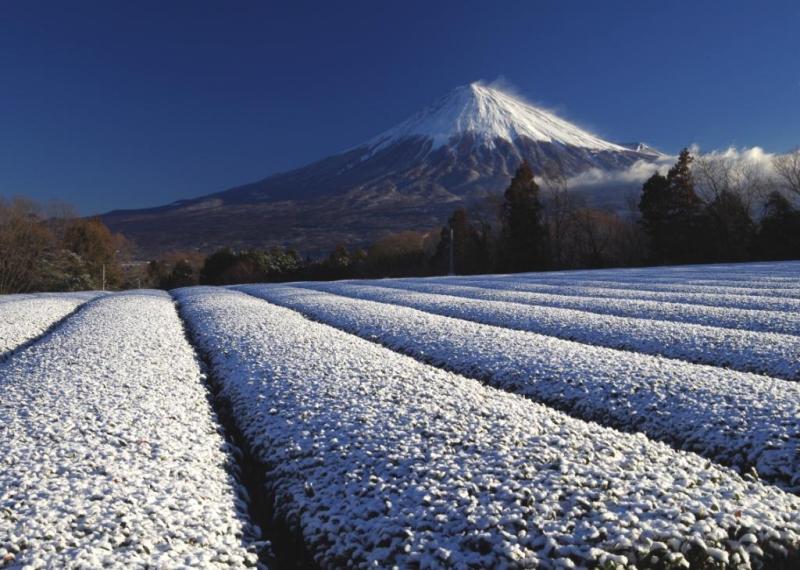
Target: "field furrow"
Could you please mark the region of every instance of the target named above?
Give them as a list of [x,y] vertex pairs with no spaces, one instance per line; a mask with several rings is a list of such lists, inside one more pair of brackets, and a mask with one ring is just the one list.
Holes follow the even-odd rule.
[[564,278],[572,281],[584,279],[600,279],[609,278],[622,281],[638,280],[642,281],[661,280],[675,282],[683,282],[696,279],[722,281],[756,281],[761,283],[770,282],[783,282],[795,280],[800,272],[800,261],[784,261],[782,262],[765,262],[671,266],[657,266],[637,268],[620,268],[569,270],[515,274],[519,276],[545,279],[553,277]]
[[745,285],[736,286],[724,283],[716,284],[692,284],[685,280],[678,279],[666,281],[653,279],[626,281],[620,280],[606,280],[597,278],[579,279],[536,277],[525,276],[518,279],[523,282],[561,286],[578,285],[617,289],[624,289],[669,292],[683,292],[709,294],[738,295],[745,295],[755,297],[779,297],[794,300],[800,300],[800,289],[793,287],[787,287],[785,283],[761,283],[749,282]]
[[755,468],[759,476],[795,492],[800,492],[800,399],[799,383],[586,345],[520,331],[499,328],[426,313],[411,308],[337,296],[312,290],[283,286],[238,286],[241,291],[298,311],[308,317],[448,369],[484,380],[493,386],[530,397],[581,418],[628,431],[637,431],[745,472]]
[[437,314],[508,328],[527,331],[593,345],[615,348],[752,372],[762,373],[781,378],[794,380],[800,378],[800,338],[793,335],[738,330],[700,325],[596,314],[572,309],[536,306],[510,302],[472,299],[447,295],[422,293],[385,287],[359,285],[353,282],[331,283],[318,282],[301,286],[348,296],[406,306]]
[[382,286],[414,291],[496,301],[504,301],[541,306],[565,308],[601,314],[706,325],[713,327],[721,327],[783,334],[800,335],[800,314],[777,311],[736,309],[657,301],[566,296],[515,290],[488,288],[480,286],[464,286],[457,283],[440,283],[408,280],[401,283],[379,282]]
[[[769,311],[780,311],[800,313],[800,300],[783,297],[771,297],[746,295],[658,291],[631,289],[616,289],[593,286],[573,285],[549,285],[520,280],[509,280],[475,277],[453,277],[449,278],[397,279],[396,283],[431,283],[468,286],[510,291],[526,291],[551,295],[574,297],[586,297],[600,299],[624,299],[658,301],[713,307],[727,307],[737,309],[749,309]],[[373,282],[378,285],[387,281],[382,280]]]
[[257,562],[256,554],[247,550],[243,541],[251,533],[237,482],[229,470],[228,447],[211,410],[200,369],[169,296],[161,291],[111,295],[90,303],[41,340],[21,350],[0,365],[0,560],[2,564],[28,568],[171,567],[239,567]]
[[74,311],[82,304],[100,295],[100,293],[94,294],[77,293],[79,294],[64,294],[56,296],[43,295],[37,296],[29,295],[11,296],[0,304],[0,359],[18,347],[42,334],[53,325]]
[[770,486],[746,480],[691,453],[679,452],[639,435],[626,434],[575,419],[534,402],[422,363],[336,329],[310,321],[295,312],[234,291],[195,287],[175,292],[194,339],[211,360],[214,372],[247,440],[268,466],[277,514],[296,528],[323,567],[410,566],[592,566],[617,563],[677,565],[684,560],[700,565],[721,561],[737,564],[775,563],[769,556],[796,558],[800,531],[800,499]]

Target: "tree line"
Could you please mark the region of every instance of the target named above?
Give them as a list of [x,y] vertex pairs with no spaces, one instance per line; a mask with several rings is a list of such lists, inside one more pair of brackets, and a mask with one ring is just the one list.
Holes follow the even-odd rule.
[[143,287],[168,289],[199,284],[220,285],[237,283],[440,275],[449,273],[464,274],[762,260],[800,259],[800,150],[774,159],[774,175],[737,161],[694,155],[686,148],[666,174],[654,173],[643,185],[639,196],[632,196],[623,212],[592,207],[569,187],[560,165],[550,162],[536,175],[528,162],[522,162],[504,193],[468,207],[457,207],[439,231],[407,231],[385,236],[366,248],[351,250],[340,244],[323,259],[311,259],[290,248],[277,247],[236,251],[226,247],[207,255],[194,251],[173,251],[145,263],[132,261],[132,247],[123,236],[111,232],[99,219],[82,219],[66,211],[54,212],[24,200],[0,201],[0,293]]
[[131,246],[123,236],[112,233],[99,219],[78,217],[68,206],[60,205],[43,206],[24,198],[0,199],[0,294],[36,291],[67,291],[122,288],[130,285],[125,278],[124,264],[131,254]]
[[448,273],[465,274],[740,261],[800,259],[800,183],[800,151],[774,159],[774,176],[739,161],[727,161],[714,157],[696,157],[685,148],[667,174],[655,173],[644,183],[638,196],[632,196],[626,211],[622,213],[589,206],[579,195],[569,189],[567,179],[557,163],[547,163],[537,177],[527,162],[521,164],[503,194],[471,207],[457,207],[439,232],[408,231],[387,236],[365,249],[349,250],[340,244],[324,260],[303,259],[296,250],[279,248],[235,252],[225,247],[193,267],[189,260],[174,266],[178,272],[171,274],[155,262],[150,264],[163,279],[162,286],[256,282],[441,275]]

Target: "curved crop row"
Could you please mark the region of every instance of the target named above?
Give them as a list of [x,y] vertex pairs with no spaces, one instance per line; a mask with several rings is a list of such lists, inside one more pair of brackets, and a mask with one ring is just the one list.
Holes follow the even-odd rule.
[[240,567],[257,563],[256,553],[247,551],[242,541],[251,530],[244,518],[245,503],[237,494],[238,486],[227,467],[227,449],[209,405],[200,370],[169,295],[155,292],[113,295],[94,301],[42,340],[16,353],[0,367],[0,567],[63,568],[137,567]]
[[671,292],[669,293],[681,292],[728,295],[747,295],[755,298],[766,297],[776,297],[794,300],[800,299],[800,291],[788,289],[784,286],[778,286],[765,284],[761,288],[743,287],[737,287],[721,284],[715,285],[707,284],[703,285],[693,284],[678,280],[668,283],[649,280],[632,282],[623,282],[612,280],[599,280],[591,279],[574,281],[558,279],[525,279],[526,282],[546,284],[557,286],[572,285],[577,284],[603,288]]
[[28,341],[40,335],[58,321],[72,312],[85,302],[92,298],[82,294],[64,294],[56,296],[13,296],[0,304],[0,357]]
[[622,349],[694,362],[728,367],[736,370],[763,373],[776,377],[794,380],[800,378],[800,338],[793,335],[735,330],[701,325],[595,314],[571,309],[535,306],[501,301],[480,300],[439,294],[430,294],[384,287],[358,285],[354,283],[320,283],[302,284],[302,286],[348,296],[407,306],[433,313],[508,328],[517,329],[593,345]]
[[675,266],[658,266],[638,268],[620,268],[571,270],[517,274],[519,276],[545,279],[553,277],[567,279],[571,281],[580,280],[585,278],[596,279],[611,278],[622,281],[640,281],[645,282],[653,280],[672,282],[685,282],[699,280],[722,282],[740,282],[744,281],[756,283],[776,282],[783,283],[794,280],[800,270],[800,261],[784,261],[782,262],[760,262],[725,264],[710,264]]
[[278,286],[240,286],[243,291],[300,312],[306,316],[450,370],[477,377],[498,388],[525,395],[579,417],[629,431],[637,431],[745,472],[755,469],[760,476],[793,491],[800,492],[800,411],[800,384],[782,380],[597,347],[429,314],[410,308],[338,296],[301,288]]
[[247,441],[268,466],[278,514],[301,533],[318,563],[324,567],[503,567],[562,567],[634,564],[660,566],[764,566],[786,556],[795,561],[800,537],[800,499],[772,487],[748,481],[693,454],[677,451],[639,435],[626,434],[581,421],[531,401],[427,365],[331,327],[309,321],[297,313],[234,291],[197,288],[176,291],[183,315],[201,349],[210,356],[215,375]]
[[527,291],[561,296],[618,299],[636,299],[718,307],[727,307],[739,309],[750,309],[772,311],[783,311],[800,312],[800,299],[733,294],[657,291],[634,289],[618,289],[608,286],[604,287],[587,285],[580,283],[565,285],[552,285],[537,283],[527,280],[496,279],[491,277],[451,277],[453,278],[397,279],[397,283],[410,282],[453,284],[514,291]]
[[705,325],[709,326],[796,335],[800,335],[800,314],[776,311],[739,309],[645,300],[596,298],[556,295],[519,290],[513,290],[513,286],[504,289],[460,284],[456,282],[442,283],[405,280],[400,283],[385,281],[379,283],[384,286],[423,292],[481,299],[572,309],[594,313],[628,317]]

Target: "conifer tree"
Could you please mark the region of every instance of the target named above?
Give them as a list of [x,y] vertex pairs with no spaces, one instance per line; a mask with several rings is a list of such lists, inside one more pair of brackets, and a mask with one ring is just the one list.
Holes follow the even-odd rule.
[[649,238],[652,261],[656,263],[685,263],[701,260],[697,242],[702,224],[702,202],[695,191],[694,179],[691,170],[692,155],[685,147],[680,154],[678,160],[665,177],[657,173],[645,182],[640,200],[639,207],[642,217],[642,225]]
[[546,257],[546,232],[542,218],[542,207],[539,197],[539,188],[535,181],[533,171],[525,160],[517,170],[505,194],[501,212],[502,231],[501,242],[501,257],[505,270],[514,272],[540,269],[544,266]]
[[755,231],[755,226],[747,207],[739,195],[725,189],[707,205],[704,212],[704,225],[701,231],[705,236],[700,247],[704,252],[703,261],[716,262],[746,261],[750,258]]
[[442,228],[441,237],[434,256],[434,266],[441,272],[446,272],[449,268],[451,233],[452,229],[454,268],[456,274],[474,274],[489,271],[489,255],[487,237],[478,230],[470,219],[466,209],[461,207],[456,209],[449,219],[447,225]]
[[788,199],[779,192],[773,191],[769,196],[766,203],[756,238],[756,251],[759,259],[769,260],[800,259],[800,210],[793,208]]

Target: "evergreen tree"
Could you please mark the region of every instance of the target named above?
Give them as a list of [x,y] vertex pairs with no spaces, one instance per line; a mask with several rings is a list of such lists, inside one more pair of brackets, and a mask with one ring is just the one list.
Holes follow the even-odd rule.
[[463,208],[457,208],[448,220],[448,224],[442,228],[441,237],[434,255],[434,265],[440,272],[445,273],[449,270],[451,231],[452,229],[454,271],[458,274],[475,274],[489,271],[489,259],[488,236],[477,229],[469,218],[467,211]]
[[641,224],[649,239],[649,246],[651,259],[659,264],[668,258],[671,221],[668,214],[670,202],[669,185],[667,178],[659,173],[654,173],[643,185],[639,208],[641,215]]
[[705,207],[703,231],[704,237],[698,245],[699,249],[704,252],[703,261],[718,262],[747,261],[750,257],[755,228],[747,207],[740,196],[728,190],[724,190]]
[[691,171],[692,156],[687,149],[683,149],[680,154],[678,160],[665,177],[657,173],[647,180],[643,186],[639,207],[642,216],[641,223],[650,241],[651,260],[656,263],[686,263],[700,260],[697,245],[701,225],[702,203],[695,191],[694,180]]
[[223,248],[216,251],[206,258],[200,273],[200,283],[206,285],[219,285],[226,284],[225,277],[226,273],[235,265],[238,259],[237,255],[229,248]]
[[535,181],[532,169],[525,160],[517,170],[508,188],[504,194],[504,200],[501,210],[502,233],[501,238],[501,256],[503,268],[508,271],[514,272],[529,271],[542,268],[545,264],[546,256],[546,231],[542,218],[542,206],[539,199],[539,188]]
[[755,249],[759,259],[768,260],[777,260],[800,259],[800,210],[793,208],[789,201],[780,193],[776,191],[770,194],[757,232]]
[[192,266],[187,260],[179,260],[173,267],[169,274],[161,284],[163,289],[172,289],[197,285],[198,281]]

